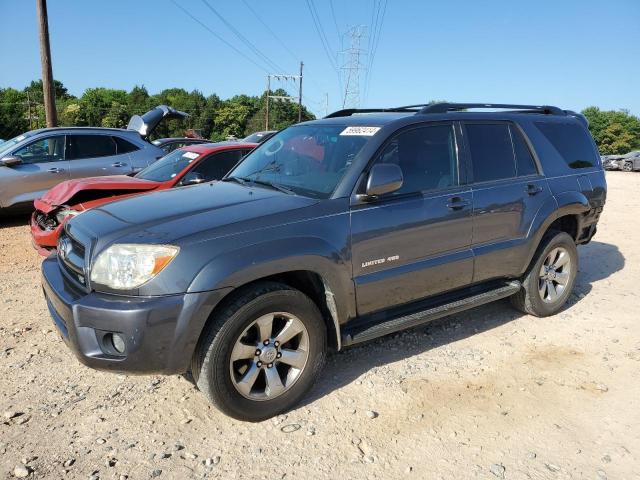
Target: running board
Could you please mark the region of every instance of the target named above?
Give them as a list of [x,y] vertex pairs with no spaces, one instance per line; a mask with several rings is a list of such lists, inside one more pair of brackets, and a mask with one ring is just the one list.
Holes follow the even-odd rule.
[[350,328],[345,328],[342,337],[342,346],[346,346],[367,341],[402,330],[413,327],[456,313],[510,296],[518,292],[521,287],[521,282],[514,280],[502,284],[493,289],[470,295],[445,303],[438,304],[430,308],[399,316],[387,320],[356,325]]

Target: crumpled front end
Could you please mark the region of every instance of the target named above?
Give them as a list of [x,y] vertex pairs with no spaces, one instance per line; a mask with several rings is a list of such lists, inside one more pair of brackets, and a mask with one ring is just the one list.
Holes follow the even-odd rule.
[[39,254],[46,257],[56,250],[58,238],[65,222],[80,211],[64,206],[51,208],[37,200],[34,203],[36,208],[31,217],[30,223],[32,238],[32,244]]

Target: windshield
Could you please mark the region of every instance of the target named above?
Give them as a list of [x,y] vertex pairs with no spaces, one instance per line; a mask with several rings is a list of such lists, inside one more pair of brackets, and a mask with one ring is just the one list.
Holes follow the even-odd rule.
[[163,182],[171,180],[177,175],[188,165],[200,157],[199,153],[180,150],[176,150],[163,157],[138,173],[134,177],[146,180],[158,182]]
[[6,141],[5,143],[0,142],[0,157],[2,157],[4,153],[11,149],[14,146],[20,142],[26,139],[29,135],[27,134],[23,134]]
[[357,130],[353,127],[335,126],[301,125],[287,128],[268,140],[251,153],[230,173],[229,177],[240,178],[245,180],[266,182],[281,186],[301,195],[319,198],[328,198],[350,166],[356,156],[378,127]]

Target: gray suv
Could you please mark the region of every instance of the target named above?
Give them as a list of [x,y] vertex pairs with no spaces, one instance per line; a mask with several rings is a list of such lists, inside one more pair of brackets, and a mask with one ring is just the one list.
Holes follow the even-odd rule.
[[[579,271],[578,245],[591,241],[606,199],[606,181],[598,153],[583,116],[551,106],[456,104],[445,103],[372,110],[345,110],[280,131],[246,156],[222,181],[143,195],[106,204],[85,212],[67,222],[59,240],[58,253],[43,261],[43,288],[50,313],[64,341],[84,364],[94,368],[126,372],[175,374],[191,371],[198,387],[212,403],[231,416],[256,422],[289,409],[303,397],[320,373],[328,348],[340,349],[508,296],[519,311],[542,317],[559,312],[571,294]],[[492,108],[503,111],[475,112],[475,108]]]
[[132,116],[127,129],[79,127],[46,128],[31,131],[0,144],[0,213],[33,209],[33,201],[55,185],[65,180],[96,176],[130,174],[139,171],[164,155],[163,150],[145,140],[164,118],[184,118],[187,114],[166,106],[161,105],[141,116]]

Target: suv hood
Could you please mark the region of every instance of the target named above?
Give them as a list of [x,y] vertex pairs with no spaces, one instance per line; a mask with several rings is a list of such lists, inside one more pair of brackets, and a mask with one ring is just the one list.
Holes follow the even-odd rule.
[[132,116],[127,126],[127,129],[137,131],[143,138],[147,138],[157,127],[163,119],[180,119],[188,117],[189,114],[177,110],[166,105],[160,105],[142,115],[136,115]]
[[179,244],[219,237],[281,224],[294,219],[292,211],[316,204],[318,200],[284,193],[266,188],[240,185],[232,182],[215,182],[205,184],[158,191],[151,194],[132,197],[102,205],[82,213],[68,222],[68,228],[72,234],[75,229],[97,240],[97,250],[115,241],[139,243],[166,243]]
[[[34,204],[35,208],[46,213],[60,206],[65,205],[72,206],[83,201],[95,200],[102,197],[111,196],[115,193],[127,193],[142,192],[152,190],[158,187],[159,183],[147,180],[131,177],[124,175],[113,176],[93,177],[75,180],[68,180],[57,185],[45,193],[43,197],[35,200]],[[95,192],[93,195],[89,192]]]

